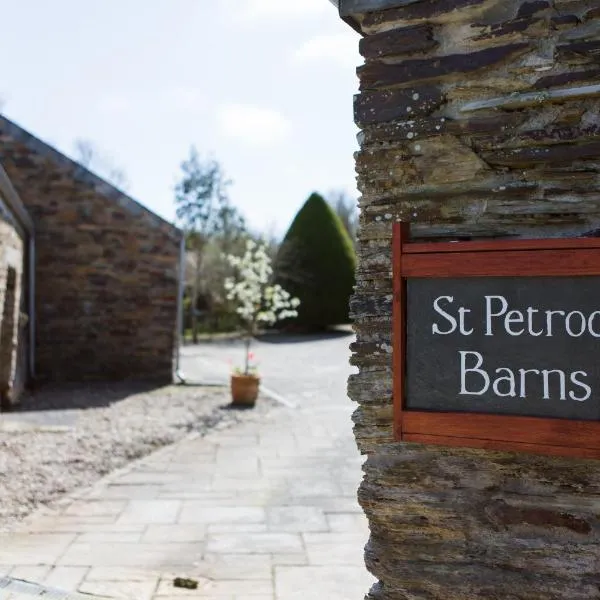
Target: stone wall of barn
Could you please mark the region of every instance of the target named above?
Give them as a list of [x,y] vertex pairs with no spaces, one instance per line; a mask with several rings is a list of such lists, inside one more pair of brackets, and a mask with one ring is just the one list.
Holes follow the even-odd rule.
[[544,600],[600,598],[600,463],[591,461],[402,444],[393,440],[391,345],[391,223],[400,220],[410,222],[414,239],[532,238],[595,235],[600,226],[600,11],[597,0],[340,0],[340,13],[365,34],[359,46],[366,63],[359,68],[360,92],[355,99],[355,120],[361,130],[356,161],[361,210],[359,261],[356,292],[351,304],[357,336],[352,360],[360,371],[349,380],[349,394],[359,405],[354,416],[357,444],[368,457],[359,496],[372,530],[366,550],[367,567],[380,580],[367,597],[379,600],[468,600],[483,599]]
[[36,371],[38,379],[60,381],[139,379],[171,381],[176,339],[179,245],[179,231],[117,190],[6,119],[0,117],[0,160],[35,224],[36,236]]

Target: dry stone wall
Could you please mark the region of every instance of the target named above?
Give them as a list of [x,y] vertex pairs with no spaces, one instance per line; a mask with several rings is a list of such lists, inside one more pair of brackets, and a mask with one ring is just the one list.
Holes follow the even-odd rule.
[[0,120],[0,160],[34,222],[36,245],[36,372],[40,380],[133,379],[148,379],[171,382],[176,335],[179,247],[179,231],[117,190],[6,119]]
[[349,393],[359,406],[354,416],[357,445],[368,456],[359,496],[373,532],[366,549],[367,568],[380,580],[367,597],[379,600],[472,600],[479,599],[544,600],[600,598],[600,463],[588,461],[394,443],[392,425],[391,314],[391,222],[410,221],[413,239],[533,238],[596,235],[600,227],[600,10],[596,0],[340,0],[340,13],[364,34],[359,47],[365,62],[358,70],[361,92],[355,97],[355,120],[361,130],[356,158],[361,210],[359,261],[356,292],[351,303],[357,336],[352,360],[360,371],[349,380]]

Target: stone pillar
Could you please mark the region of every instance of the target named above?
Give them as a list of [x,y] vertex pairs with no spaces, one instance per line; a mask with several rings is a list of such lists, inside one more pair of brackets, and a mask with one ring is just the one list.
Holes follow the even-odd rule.
[[361,210],[359,261],[356,292],[352,304],[357,336],[352,359],[360,372],[349,379],[349,394],[359,405],[354,416],[357,445],[368,456],[359,497],[370,523],[371,536],[366,549],[366,566],[380,580],[367,597],[379,600],[600,599],[600,462],[520,454],[425,446],[394,442],[392,423],[391,312],[391,222],[409,221],[413,239],[539,238],[594,235],[600,228],[600,12],[597,0],[339,0],[340,15],[363,34],[359,47],[366,63],[359,68],[360,92],[355,99],[355,121],[361,129],[356,163]]

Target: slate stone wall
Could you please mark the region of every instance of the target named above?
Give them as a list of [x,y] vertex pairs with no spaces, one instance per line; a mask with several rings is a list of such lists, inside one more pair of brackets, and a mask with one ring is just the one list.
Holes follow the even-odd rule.
[[34,222],[36,242],[36,370],[38,379],[60,381],[142,379],[170,382],[176,343],[176,328],[179,250],[179,231],[117,190],[6,119],[0,117],[0,160]]
[[10,220],[10,214],[4,214],[0,207],[0,404],[4,405],[9,398],[14,400],[19,394],[22,382],[16,382],[19,333],[19,318],[22,289],[22,279],[24,259],[24,244],[14,225]]
[[394,443],[392,429],[391,312],[391,222],[410,221],[413,239],[474,239],[496,237],[555,237],[595,235],[600,226],[600,10],[595,0],[340,0],[340,14],[365,34],[359,46],[366,63],[359,68],[360,91],[355,100],[355,119],[361,130],[356,161],[361,210],[359,261],[356,292],[351,304],[357,335],[352,361],[360,370],[349,379],[349,394],[359,405],[354,416],[357,444],[368,457],[359,497],[373,531],[365,552],[368,569],[380,580],[367,597],[379,600],[472,600],[479,599],[544,600],[600,598],[600,463],[588,461]]

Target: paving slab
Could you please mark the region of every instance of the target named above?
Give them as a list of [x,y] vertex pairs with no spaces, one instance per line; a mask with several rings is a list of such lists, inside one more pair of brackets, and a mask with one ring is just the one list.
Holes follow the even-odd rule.
[[30,581],[44,581],[52,569],[52,568],[48,566],[26,565],[22,565],[14,568],[10,574],[11,578],[19,580]]
[[[217,506],[209,507],[199,504],[192,500],[185,500],[177,522],[184,524],[186,523],[225,524],[232,524],[239,523],[243,524],[264,523],[266,519],[266,513],[264,509],[260,507],[230,506]],[[243,501],[242,497],[239,501]]]
[[76,567],[54,566],[43,581],[44,585],[52,588],[64,590],[68,592],[76,592],[84,580],[89,571],[89,567]]
[[0,564],[13,564],[19,566],[30,566],[53,565],[67,550],[76,537],[74,534],[59,533],[37,534],[30,534],[26,532],[21,532],[11,535],[0,535]]
[[[59,506],[30,517],[16,533],[0,535],[0,574],[23,578],[66,590],[136,600],[165,600],[187,598],[230,600],[291,600],[318,597],[333,600],[361,600],[374,581],[364,568],[363,549],[368,539],[368,526],[356,498],[363,463],[353,442],[351,416],[353,408],[345,393],[350,337],[325,338],[307,343],[257,344],[266,382],[290,404],[273,409],[263,420],[244,423],[227,430],[216,430],[203,437],[195,435],[104,479],[88,491],[74,495]],[[217,362],[221,373],[230,358],[239,363],[238,346],[198,347],[185,363],[184,373],[202,378]],[[193,577],[200,583],[195,591],[173,587],[174,577]]]
[[179,500],[142,500],[137,499],[129,501],[116,523],[135,523],[152,524],[161,523],[166,524],[171,523],[175,523],[182,509],[182,502]]
[[358,589],[365,593],[369,589],[363,587],[365,583],[364,574],[358,569],[348,566],[330,566],[314,567],[282,566],[275,569],[275,595],[276,599],[295,600],[304,600],[317,597],[314,592],[318,592],[318,598],[323,598],[329,600],[346,600],[361,599],[365,596],[358,595]]

